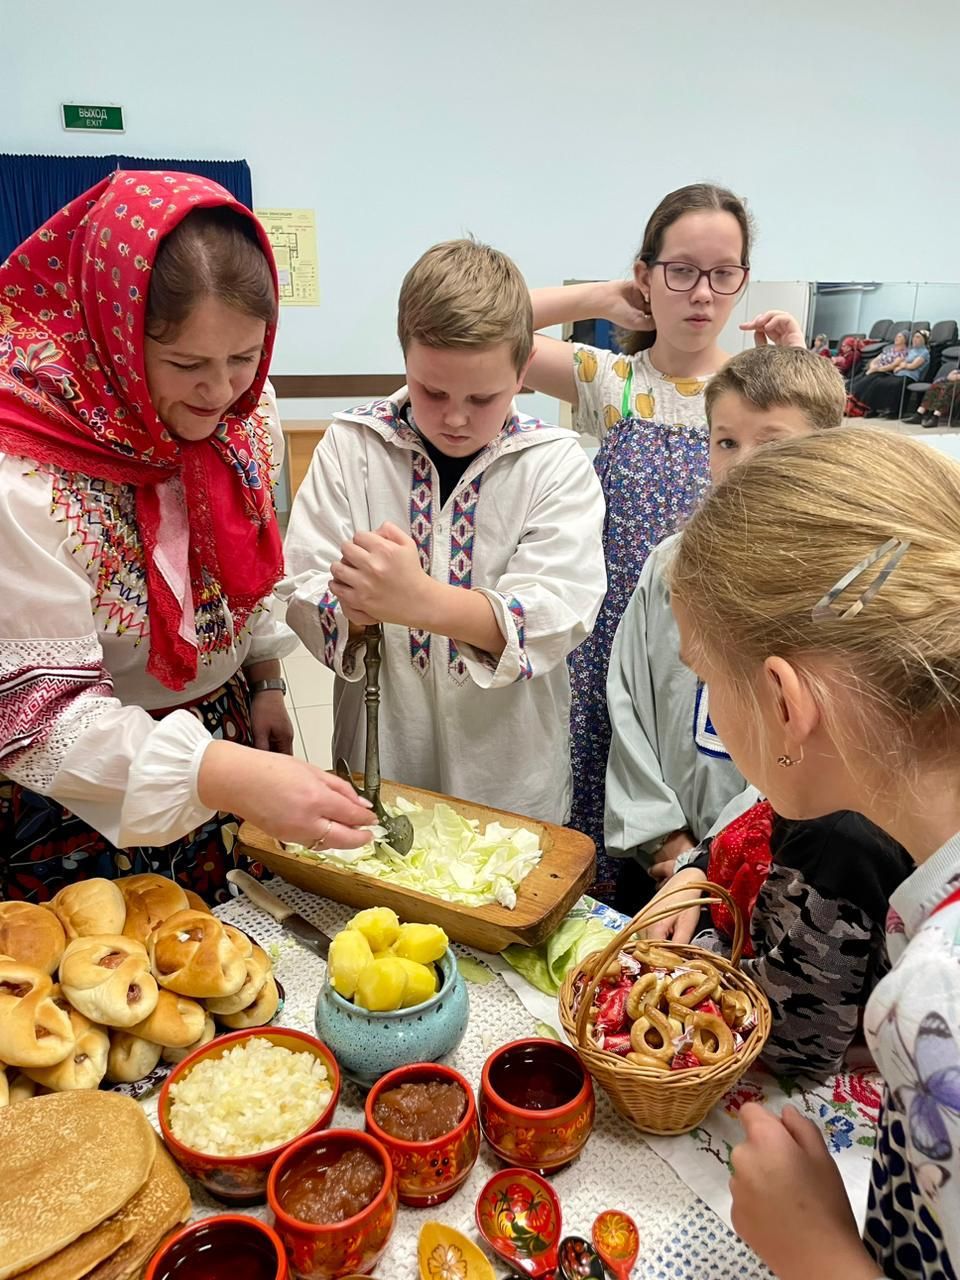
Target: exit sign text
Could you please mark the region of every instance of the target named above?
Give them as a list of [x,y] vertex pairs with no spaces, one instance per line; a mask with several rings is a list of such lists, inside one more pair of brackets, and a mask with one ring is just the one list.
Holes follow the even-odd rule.
[[63,126],[65,130],[96,130],[106,132],[124,132],[122,106],[62,104]]

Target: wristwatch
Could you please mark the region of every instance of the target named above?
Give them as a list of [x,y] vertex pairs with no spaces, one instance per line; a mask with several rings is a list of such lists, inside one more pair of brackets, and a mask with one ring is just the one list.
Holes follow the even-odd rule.
[[266,691],[278,691],[285,695],[287,691],[286,681],[282,678],[272,678],[250,682],[249,689],[251,697]]

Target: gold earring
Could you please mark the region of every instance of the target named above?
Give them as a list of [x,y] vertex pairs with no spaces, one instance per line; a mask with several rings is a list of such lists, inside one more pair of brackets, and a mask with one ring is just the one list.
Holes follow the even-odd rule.
[[783,768],[788,768],[802,763],[804,756],[803,750],[801,746],[799,757],[794,758],[787,754],[780,755],[777,759],[777,765]]

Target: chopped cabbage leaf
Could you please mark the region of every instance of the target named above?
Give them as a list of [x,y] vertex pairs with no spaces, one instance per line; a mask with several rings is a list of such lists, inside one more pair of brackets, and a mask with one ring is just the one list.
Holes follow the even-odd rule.
[[528,948],[518,944],[511,945],[501,953],[504,959],[531,984],[547,995],[556,996],[568,971],[581,963],[587,955],[604,948],[611,941],[611,929],[599,919],[591,916],[566,918],[546,942],[535,948]]
[[465,980],[477,985],[486,985],[495,979],[496,975],[492,970],[472,957],[464,955],[457,955],[458,969]]
[[513,910],[519,884],[539,862],[542,855],[537,834],[525,828],[509,828],[494,820],[482,832],[477,819],[467,819],[442,802],[427,810],[400,794],[387,811],[408,816],[414,828],[414,842],[409,854],[401,855],[380,839],[384,829],[373,828],[371,842],[355,850],[311,849],[293,843],[284,847],[302,857],[383,880],[396,885],[474,907],[496,903]]

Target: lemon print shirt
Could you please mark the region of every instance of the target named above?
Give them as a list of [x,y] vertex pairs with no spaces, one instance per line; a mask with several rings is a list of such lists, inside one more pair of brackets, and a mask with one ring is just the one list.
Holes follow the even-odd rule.
[[704,403],[706,380],[695,378],[671,378],[654,368],[646,351],[630,356],[578,343],[573,350],[579,402],[575,417],[576,428],[581,432],[602,439],[623,417],[635,417],[673,427],[707,431]]

